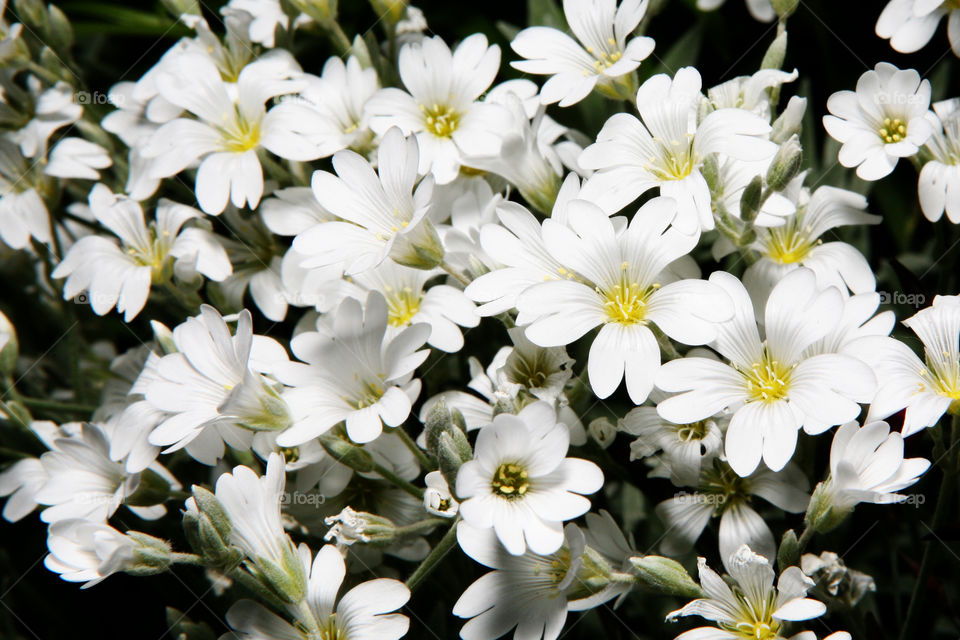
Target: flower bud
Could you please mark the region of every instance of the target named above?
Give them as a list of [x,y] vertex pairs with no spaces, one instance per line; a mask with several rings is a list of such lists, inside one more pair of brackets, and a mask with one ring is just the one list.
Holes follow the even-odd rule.
[[611,445],[615,439],[617,434],[617,428],[612,424],[608,418],[604,417],[592,420],[588,426],[588,433],[593,440],[600,446],[605,449]]
[[793,566],[798,564],[800,559],[799,544],[797,536],[794,530],[790,528],[783,536],[778,551],[777,561],[780,568],[782,570],[789,566]]
[[320,438],[321,445],[331,457],[361,473],[370,472],[376,467],[371,455],[361,447],[335,435],[327,434]]
[[417,269],[428,270],[433,269],[440,265],[445,255],[443,245],[435,228],[429,220],[423,219],[411,232],[397,236],[389,256],[399,264]]
[[786,54],[788,38],[786,30],[778,34],[765,53],[761,63],[761,69],[779,69],[782,67]]
[[395,541],[397,528],[395,524],[387,518],[366,512],[358,512],[347,506],[338,514],[325,518],[324,521],[330,528],[323,538],[327,541],[332,541],[341,546],[350,546],[356,543],[385,546]]
[[315,20],[320,24],[336,20],[338,12],[338,0],[289,0],[291,5]]
[[645,556],[631,557],[629,561],[638,582],[662,593],[690,598],[696,598],[704,596],[702,590],[694,581],[686,570],[679,562],[662,556],[649,555]]
[[46,31],[47,13],[43,4],[42,0],[14,0],[14,5],[17,17],[22,22],[35,30]]
[[160,348],[163,355],[174,353],[178,351],[173,335],[170,329],[158,321],[153,320],[150,322],[154,336],[154,340]]
[[134,551],[132,565],[124,569],[126,573],[134,575],[153,575],[167,570],[171,563],[171,550],[168,542],[138,531],[127,531],[126,535],[138,544]]
[[770,189],[774,191],[783,191],[798,174],[802,163],[802,149],[797,136],[795,134],[781,144],[767,172],[766,180]]
[[156,472],[149,468],[141,472],[139,482],[136,489],[124,502],[126,505],[143,507],[163,504],[170,497],[170,485],[168,481]]
[[799,4],[799,0],[771,0],[771,3],[777,15],[781,21],[786,19],[795,12]]
[[452,419],[451,413],[447,407],[445,400],[441,398],[437,402],[430,410],[427,415],[425,422],[425,428],[426,450],[432,455],[436,456],[440,434],[450,426]]
[[283,553],[282,566],[269,559],[262,557],[255,558],[251,573],[266,587],[275,595],[283,601],[293,604],[299,603],[305,597],[307,586],[307,580],[303,565],[291,541],[287,538],[288,545]]
[[384,19],[391,25],[396,24],[403,16],[406,10],[408,4],[408,0],[369,0],[372,7],[378,16]]
[[14,326],[10,322],[6,315],[0,312],[0,375],[8,376],[13,374],[15,368],[18,355],[18,340]]
[[827,480],[818,484],[811,497],[805,516],[805,521],[808,526],[812,526],[819,533],[829,532],[843,522],[853,511],[852,507],[835,504],[831,482]]
[[763,178],[760,176],[755,176],[743,191],[740,201],[740,218],[745,222],[754,222],[762,204],[763,190]]
[[797,96],[792,96],[789,101],[786,108],[774,122],[770,136],[771,141],[781,144],[794,135],[799,134],[806,109],[807,103],[807,99]]
[[198,16],[202,14],[197,0],[161,0],[164,6],[174,17],[179,18],[184,15],[189,15]]
[[463,463],[473,458],[473,452],[465,433],[457,429],[450,429],[442,433],[439,439],[437,454],[440,470],[449,487],[456,487],[456,475]]
[[48,18],[49,20],[47,34],[52,45],[59,50],[64,50],[69,48],[73,44],[74,38],[74,34],[72,26],[69,20],[66,16],[56,5],[50,4],[48,7]]

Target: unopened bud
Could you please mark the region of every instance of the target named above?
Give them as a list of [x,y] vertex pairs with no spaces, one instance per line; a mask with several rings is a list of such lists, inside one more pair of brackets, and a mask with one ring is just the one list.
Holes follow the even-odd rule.
[[329,455],[338,461],[362,473],[373,471],[375,463],[371,455],[361,447],[335,435],[327,434],[320,438],[321,444]]
[[711,192],[715,192],[719,190],[722,185],[719,176],[719,162],[716,154],[709,154],[704,160],[701,168],[701,172],[704,177]]
[[777,561],[781,571],[787,567],[797,565],[800,560],[800,552],[798,539],[794,530],[790,528],[783,536],[778,551]]
[[611,445],[615,439],[617,434],[617,429],[608,418],[603,417],[592,420],[588,426],[588,432],[591,438],[600,446],[605,449]]
[[179,19],[184,15],[200,16],[201,12],[198,0],[161,0],[164,6],[175,18]]
[[781,144],[767,172],[766,180],[769,188],[774,191],[783,191],[798,174],[803,160],[802,149],[797,136],[795,134]]
[[0,375],[11,376],[14,372],[18,355],[18,341],[15,328],[6,316],[0,311]]
[[174,340],[171,330],[163,324],[154,320],[150,322],[154,336],[154,340],[159,347],[164,355],[176,353],[178,349]]
[[408,0],[369,0],[372,7],[378,16],[384,19],[390,24],[396,24],[403,16],[406,10],[408,4]]
[[802,125],[802,121],[806,110],[807,103],[807,99],[797,96],[792,96],[785,109],[772,125],[772,130],[770,136],[770,140],[780,145],[792,136],[800,133]]
[[740,201],[740,218],[745,222],[751,222],[756,219],[762,204],[763,190],[763,178],[760,176],[755,176],[743,191]]
[[761,63],[761,69],[778,69],[782,68],[786,55],[788,40],[787,32],[784,30],[778,34],[770,45],[765,53]]
[[389,256],[396,262],[402,265],[423,270],[433,269],[440,265],[445,255],[443,245],[435,228],[429,220],[423,219],[411,232],[397,236]]
[[171,563],[171,550],[168,542],[141,532],[127,530],[126,535],[138,544],[134,551],[132,565],[124,569],[126,573],[134,575],[150,575],[160,573],[167,570]]
[[143,507],[156,505],[165,503],[170,495],[170,484],[164,477],[149,468],[140,473],[140,480],[135,491],[123,502],[128,505]]
[[777,15],[781,21],[787,18],[795,12],[799,4],[799,0],[771,0],[771,3]]
[[54,48],[62,51],[69,48],[73,44],[74,38],[74,32],[71,24],[69,20],[66,16],[56,5],[50,4],[48,7],[48,27],[47,34],[51,43]]
[[464,433],[458,429],[452,429],[441,434],[438,444],[438,458],[440,470],[449,486],[455,487],[457,474],[463,463],[472,459],[473,455],[472,449]]
[[629,560],[638,582],[652,588],[661,593],[690,598],[703,597],[703,591],[694,581],[686,570],[679,562],[662,556],[649,555],[647,556],[631,557]]
[[20,21],[37,31],[46,31],[46,25],[47,13],[41,0],[14,0],[14,6],[16,15]]
[[337,0],[289,0],[290,4],[316,21],[321,24],[336,20],[338,12],[338,4]]
[[833,492],[830,481],[818,483],[811,497],[805,516],[805,523],[819,533],[829,532],[843,522],[852,512],[852,508],[835,504],[833,497]]

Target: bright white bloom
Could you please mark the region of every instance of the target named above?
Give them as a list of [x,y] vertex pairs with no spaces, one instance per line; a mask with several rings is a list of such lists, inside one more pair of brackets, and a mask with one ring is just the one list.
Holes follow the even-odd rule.
[[846,423],[835,432],[830,455],[830,475],[822,490],[834,509],[847,512],[860,502],[883,504],[900,502],[908,498],[896,492],[915,483],[930,466],[930,461],[922,458],[904,459],[903,436],[898,432],[891,432],[888,423],[880,421],[866,424],[861,428],[856,422]]
[[876,287],[876,278],[865,257],[852,245],[839,241],[825,242],[820,238],[830,230],[841,226],[852,225],[878,224],[882,218],[864,212],[868,202],[865,197],[854,192],[828,186],[820,186],[812,195],[806,190],[801,191],[796,213],[785,218],[782,226],[756,228],[757,240],[750,247],[760,254],[760,259],[748,268],[743,277],[744,283],[753,294],[763,297],[787,274],[800,267],[810,268],[816,276],[818,287],[825,288],[831,286],[843,291],[848,289],[854,293],[872,292]]
[[490,87],[499,69],[500,49],[497,45],[489,46],[485,35],[477,33],[463,40],[453,53],[440,37],[424,38],[421,42],[405,45],[399,53],[399,73],[406,91],[395,88],[383,89],[368,101],[366,108],[370,116],[370,126],[377,134],[383,134],[393,127],[399,127],[405,135],[415,135],[420,149],[418,172],[423,175],[431,172],[439,185],[449,183],[457,177],[463,155],[493,155],[500,149],[497,134],[508,126],[508,116],[500,105],[475,101]]
[[[464,294],[462,290],[446,284],[427,286],[427,282],[439,275],[439,271],[429,271],[407,267],[388,261],[375,268],[356,275],[354,280],[368,290],[380,292],[386,300],[388,309],[388,335],[393,337],[405,328],[418,323],[429,324],[431,331],[426,343],[445,352],[456,352],[463,348],[464,340],[460,327],[474,328],[481,322],[474,305]],[[365,292],[359,299],[366,297]]]
[[[771,22],[777,17],[770,0],[746,0],[747,8],[754,19],[764,22]],[[710,11],[715,10],[722,6],[726,0],[697,0],[697,8],[704,11]]]
[[656,75],[645,82],[638,91],[636,103],[640,118],[624,113],[613,115],[598,134],[597,143],[585,149],[579,160],[581,167],[598,171],[585,183],[581,196],[597,204],[608,214],[615,213],[648,190],[659,187],[661,195],[674,198],[678,203],[678,215],[674,223],[681,232],[689,234],[714,228],[710,191],[701,169],[706,156],[717,152],[742,160],[760,160],[774,155],[775,145],[763,137],[771,128],[763,118],[742,109],[723,108],[713,111],[698,121],[702,99],[700,73],[691,66],[679,70],[673,79],[665,74]]
[[434,183],[429,177],[417,183],[417,160],[420,152],[416,138],[405,138],[399,129],[393,128],[385,134],[378,149],[377,173],[368,161],[354,151],[344,150],[334,155],[332,163],[338,175],[316,170],[312,179],[313,192],[321,207],[342,219],[313,226],[299,234],[294,241],[294,247],[299,253],[310,257],[301,263],[304,268],[343,263],[346,275],[355,275],[380,264],[388,257],[401,264],[416,267],[434,267],[441,261],[443,250],[432,224],[425,216],[429,207]]
[[684,344],[706,344],[717,337],[716,324],[730,319],[734,308],[721,288],[701,280],[679,278],[668,265],[689,253],[697,243],[697,236],[684,234],[669,225],[676,214],[676,203],[668,198],[655,198],[640,208],[626,229],[619,233],[613,221],[588,201],[574,201],[569,208],[567,226],[550,219],[543,222],[543,235],[548,252],[561,259],[569,271],[568,279],[550,280],[525,289],[518,298],[518,325],[527,325],[526,337],[540,346],[562,346],[577,340],[596,326],[603,326],[589,349],[588,371],[592,389],[600,399],[612,395],[624,378],[632,402],[640,404],[649,396],[660,361],[660,347],[650,325]]
[[181,276],[200,273],[215,281],[222,281],[233,271],[227,254],[213,233],[198,227],[181,228],[187,221],[203,217],[197,209],[162,199],[157,205],[156,220],[147,225],[140,204],[124,195],[115,195],[104,184],[96,184],[89,194],[90,211],[96,219],[120,239],[119,243],[102,235],[88,235],[76,242],[51,275],[55,278],[67,278],[64,288],[64,299],[72,299],[85,290],[92,309],[98,315],[106,315],[115,305],[127,323],[138,315],[146,303],[152,283],[168,280],[175,268]]
[[766,304],[764,325],[765,341],[761,339],[751,299],[738,279],[724,272],[715,272],[709,279],[729,293],[737,310],[734,319],[721,326],[714,346],[731,364],[700,357],[676,359],[661,367],[656,385],[665,391],[684,392],[663,401],[657,406],[661,416],[680,425],[707,418],[727,407],[734,411],[725,438],[725,454],[732,468],[741,476],[749,476],[762,460],[774,471],[782,469],[793,455],[801,426],[809,434],[820,434],[831,426],[848,422],[860,413],[858,402],[869,402],[876,389],[876,377],[866,364],[850,356],[833,353],[807,356],[804,351],[835,328],[842,312],[842,296],[836,288],[818,289],[813,271],[801,267],[787,275],[773,290]]
[[890,40],[891,47],[900,53],[911,53],[919,50],[929,42],[943,18],[948,17],[948,35],[954,54],[960,56],[960,7],[951,0],[890,0],[880,15],[876,27],[876,32],[879,37]]
[[905,437],[935,425],[946,412],[955,413],[960,410],[960,318],[960,296],[936,296],[932,306],[922,310],[903,322],[923,341],[926,364],[918,358],[910,348],[898,340],[881,336],[866,337],[851,344],[847,350],[871,365],[876,372],[880,384],[871,406],[867,421],[883,419],[906,407],[902,432]]
[[383,578],[366,581],[354,587],[338,598],[338,594],[346,576],[346,567],[343,557],[334,545],[326,545],[318,551],[311,567],[310,552],[305,544],[299,547],[299,559],[309,577],[304,607],[289,605],[289,612],[295,623],[286,620],[261,604],[251,600],[242,600],[233,605],[227,614],[227,622],[236,632],[222,637],[226,640],[300,640],[316,638],[326,640],[397,640],[406,634],[410,621],[406,616],[394,612],[406,604],[410,596],[409,590],[401,581]]
[[828,133],[842,144],[838,158],[844,167],[856,167],[858,177],[871,182],[891,173],[900,158],[914,156],[933,132],[933,126],[927,117],[931,96],[931,87],[928,80],[922,80],[916,70],[900,70],[893,65],[883,62],[876,65],[875,70],[865,72],[858,81],[856,91],[840,91],[830,96],[826,105],[832,115],[824,116],[823,123]]
[[623,98],[623,93],[631,94],[636,85],[635,79],[622,77],[633,72],[653,51],[655,44],[653,39],[648,37],[634,37],[626,42],[647,11],[648,0],[623,0],[618,8],[616,0],[564,0],[563,6],[566,19],[577,40],[557,29],[540,26],[524,29],[510,42],[514,51],[528,60],[510,63],[513,67],[523,72],[551,76],[541,89],[540,99],[543,104],[559,102],[559,106],[566,107],[581,101],[595,88],[610,97]]
[[516,415],[498,414],[491,424],[481,429],[477,439],[474,459],[463,464],[457,475],[456,494],[461,498],[460,515],[467,523],[480,528],[493,528],[504,547],[512,554],[521,556],[528,548],[536,554],[554,553],[563,543],[563,522],[580,516],[590,508],[590,500],[583,496],[595,492],[603,486],[603,474],[595,464],[586,460],[566,457],[569,444],[569,432],[565,425],[556,422],[556,411],[549,403],[536,402],[527,406]]
[[10,522],[17,522],[33,511],[37,507],[36,495],[49,477],[40,460],[36,458],[25,458],[18,461],[0,473],[0,497],[8,497],[2,512],[3,518]]
[[299,80],[291,79],[299,70],[289,56],[267,55],[241,70],[235,85],[226,83],[212,60],[204,55],[189,53],[177,57],[158,75],[157,84],[162,95],[170,102],[195,115],[197,119],[178,118],[161,126],[151,137],[143,151],[145,157],[152,158],[150,175],[155,178],[173,176],[199,160],[195,186],[197,199],[204,212],[218,216],[231,201],[238,208],[248,205],[253,209],[258,205],[263,191],[263,173],[257,152],[261,147],[281,157],[296,160],[311,160],[319,156],[315,145],[290,130],[286,119],[265,111],[264,103],[271,98],[299,90],[303,85]]
[[77,137],[67,137],[58,142],[51,151],[44,172],[49,175],[61,178],[77,178],[93,180],[99,179],[100,175],[97,169],[103,169],[111,166],[112,161],[106,149],[99,145]]
[[[247,29],[250,41],[261,44],[268,48],[273,48],[275,44],[275,34],[278,26],[285,31],[290,29],[290,18],[285,12],[279,0],[230,0],[227,7],[220,10],[225,16],[229,15],[231,9],[246,12],[251,16]],[[311,20],[302,13],[294,21],[294,27]]]
[[791,72],[784,71],[777,69],[761,69],[750,76],[740,76],[733,78],[707,90],[707,96],[711,106],[715,109],[730,108],[741,108],[762,117],[769,122],[771,118],[771,112],[775,109],[775,105],[771,105],[771,101],[769,89],[781,87],[785,83],[795,81],[799,75],[796,69]]
[[[568,524],[563,531],[560,548],[550,554],[539,554],[529,551],[522,555],[512,555],[501,546],[491,530],[476,528],[462,521],[457,528],[458,542],[465,553],[479,563],[492,569],[466,589],[453,608],[453,614],[462,618],[471,618],[460,631],[460,637],[466,640],[491,640],[502,636],[516,626],[514,637],[535,640],[558,640],[569,610],[577,610],[597,605],[585,599],[591,594],[582,585],[590,576],[584,565],[585,536],[576,525]],[[590,603],[578,608],[577,600]]]
[[[154,407],[168,414],[149,436],[150,443],[171,451],[186,447],[188,453],[200,462],[212,465],[224,454],[224,442],[235,448],[247,450],[254,431],[279,431],[291,424],[289,410],[273,383],[256,371],[268,368],[287,356],[279,344],[266,337],[252,335],[252,317],[247,309],[240,313],[235,336],[231,334],[226,323],[217,311],[208,305],[203,305],[199,316],[190,318],[173,330],[173,341],[178,351],[160,359],[143,392],[147,401]],[[251,357],[251,350],[256,346],[261,358]]]
[[[106,435],[99,426],[87,422],[76,437],[60,437],[53,441],[51,450],[43,454],[39,459],[48,478],[35,494],[36,503],[47,506],[40,515],[42,521],[51,523],[66,519],[79,518],[93,522],[105,522],[138,487],[141,475],[126,473],[123,463],[112,460],[109,454],[110,446]],[[162,505],[159,510],[135,509],[141,516],[160,517],[165,512]]]
[[50,552],[44,560],[44,565],[51,571],[58,573],[63,580],[74,582],[86,582],[81,588],[90,588],[112,574],[124,570],[133,566],[138,545],[134,540],[108,525],[80,519],[68,519],[53,523],[49,529],[47,544]]
[[276,439],[280,446],[294,446],[315,438],[342,421],[346,422],[347,435],[355,442],[368,443],[380,436],[384,425],[395,427],[404,423],[420,390],[420,381],[413,378],[414,370],[429,356],[429,349],[419,350],[430,334],[430,326],[425,324],[411,325],[391,339],[386,337],[389,316],[387,302],[381,294],[371,291],[363,305],[353,298],[346,298],[335,311],[330,328],[318,321],[317,331],[306,331],[295,336],[291,342],[291,350],[302,362],[286,363],[276,371],[278,378],[292,388],[284,392],[284,400],[290,405],[294,424]]
[[[932,157],[922,166],[918,182],[919,199],[923,213],[931,221],[938,221],[945,211],[951,223],[960,224],[960,98],[935,103],[933,107],[936,117],[937,126],[923,149]],[[956,14],[960,24],[960,10]]]
[[426,487],[424,494],[424,507],[431,514],[442,517],[451,518],[457,514],[459,507],[459,503],[453,496],[445,479],[440,471],[433,471],[426,474],[424,480]]
[[678,636],[677,640],[740,640],[744,638],[762,638],[766,640],[776,640],[784,637],[781,632],[785,622],[807,620],[821,616],[826,612],[826,606],[821,602],[806,597],[807,591],[815,585],[796,565],[786,568],[781,574],[774,589],[775,574],[769,561],[751,550],[747,545],[743,545],[725,564],[734,584],[729,584],[708,567],[704,558],[698,558],[700,584],[707,597],[695,600],[668,615],[668,620],[690,615],[697,615],[715,623],[718,628],[704,627],[691,630]]
[[324,65],[321,77],[305,74],[302,79],[307,85],[294,96],[285,97],[282,103],[270,111],[275,117],[290,120],[289,127],[316,144],[319,157],[327,157],[338,151],[349,148],[365,156],[372,146],[373,134],[369,126],[369,114],[364,110],[365,103],[380,89],[376,69],[364,68],[355,56],[350,56],[345,62],[337,56],[331,56]]
[[0,237],[6,245],[14,249],[23,249],[32,238],[45,243],[51,241],[49,213],[43,200],[36,189],[41,180],[31,170],[17,146],[6,136],[0,138]]
[[774,472],[762,466],[748,477],[742,479],[724,462],[715,460],[704,468],[696,482],[692,483],[697,489],[692,493],[680,493],[656,506],[656,513],[669,532],[660,545],[663,552],[669,555],[679,555],[690,550],[712,518],[720,516],[718,537],[721,557],[730,557],[743,543],[772,556],[776,553],[776,544],[769,526],[753,507],[753,496],[760,497],[788,513],[802,513],[809,503],[808,480],[800,468],[790,464],[780,471]]

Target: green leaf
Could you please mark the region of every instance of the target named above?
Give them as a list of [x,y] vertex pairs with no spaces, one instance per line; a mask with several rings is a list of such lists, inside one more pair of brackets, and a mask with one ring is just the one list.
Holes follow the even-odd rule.
[[532,26],[536,25],[552,27],[562,31],[566,31],[568,27],[562,10],[555,0],[528,0],[527,5],[527,12],[528,24]]
[[666,73],[672,77],[679,68],[694,65],[698,58],[703,39],[703,25],[699,23],[682,36],[661,57],[655,52],[650,56],[657,62],[653,64],[647,64],[641,65],[641,83],[646,79],[657,74]]

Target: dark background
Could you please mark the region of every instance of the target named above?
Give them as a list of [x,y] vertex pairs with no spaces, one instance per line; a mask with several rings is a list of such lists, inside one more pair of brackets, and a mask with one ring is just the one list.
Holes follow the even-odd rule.
[[[923,295],[928,305],[935,293],[957,293],[958,230],[944,219],[934,225],[923,219],[916,201],[916,170],[902,161],[892,176],[878,184],[866,185],[836,163],[836,146],[826,146],[821,121],[827,97],[834,91],[853,88],[860,74],[882,60],[913,68],[933,81],[935,100],[959,94],[955,59],[950,52],[943,24],[925,50],[908,56],[896,53],[872,31],[884,3],[807,0],[789,21],[790,44],[785,67],[799,69],[801,81],[784,87],[783,101],[796,92],[808,98],[812,115],[804,135],[805,161],[812,173],[808,184],[823,182],[870,192],[871,212],[885,216],[882,224],[869,229],[841,230],[838,235],[863,249],[879,277],[878,290]],[[87,591],[64,582],[41,566],[46,550],[44,525],[33,515],[16,525],[0,524],[0,639],[133,638],[148,640],[170,638],[161,602],[187,612],[190,618],[209,623],[217,635],[226,630],[222,618],[233,597],[220,598],[211,593],[201,570],[187,566],[150,579],[118,575]],[[815,537],[811,550],[835,550],[851,566],[874,575],[879,591],[855,618],[836,612],[810,626],[821,637],[836,629],[860,630],[858,637],[896,638],[913,587],[923,544],[932,538],[928,528],[941,474],[934,469],[909,492],[926,496],[924,504],[887,507],[861,505],[851,520],[829,536]],[[104,93],[118,80],[137,80],[185,30],[172,24],[161,8],[145,0],[120,3],[65,2],[60,5],[75,22],[78,38],[74,53],[92,91]],[[658,41],[655,55],[669,67],[696,63],[707,87],[736,76],[755,72],[776,28],[751,20],[741,0],[729,0],[720,12],[704,15],[694,11],[686,0],[674,0],[647,32]],[[914,635],[953,639],[960,635],[958,612],[957,503],[951,499],[945,524],[935,532],[933,564]],[[608,638],[670,638],[698,624],[663,625],[663,615],[684,603],[668,598],[634,593],[615,614],[603,607],[588,614],[570,614],[563,638],[586,638],[601,632]],[[410,638],[455,638],[461,622],[448,613],[457,595],[481,569],[456,551],[415,595],[407,611],[413,621]],[[477,3],[421,1],[432,31],[451,42],[479,30],[502,46],[505,61],[514,58],[495,22],[527,25],[525,2],[499,0]],[[649,509],[674,491],[667,481],[645,480],[642,465],[628,465],[627,443],[621,439],[610,452],[647,496],[645,502],[633,503],[628,512],[639,551],[651,550],[662,529]],[[23,353],[40,355],[48,345],[47,319],[36,313],[21,282],[6,276],[9,264],[0,267],[0,307],[20,327],[34,327],[35,331],[21,336]],[[594,134],[615,105],[593,99],[577,109],[550,111],[554,117]],[[88,337],[106,337],[123,347],[136,345],[136,337],[116,324],[96,323],[86,307],[77,307]],[[465,378],[464,360],[450,357],[428,377],[423,397]],[[347,33],[364,32],[375,22],[366,2],[341,0],[342,20]],[[306,71],[318,73],[329,52],[321,40],[299,39],[297,57]],[[123,509],[113,523],[167,536],[185,550],[175,517],[166,529],[143,524]],[[805,439],[798,455],[826,464],[829,438]],[[477,343],[484,364],[506,337],[494,326]],[[908,440],[908,455],[930,457],[931,440],[925,432]],[[130,327],[139,338],[149,338],[148,316],[163,318],[163,308],[140,316]],[[622,495],[595,496],[594,509],[609,506],[620,512]],[[802,524],[799,514],[784,521],[771,520],[776,535]],[[716,549],[715,522],[701,540],[700,549]],[[653,56],[641,68],[645,76],[665,69]],[[621,415],[629,408],[624,398],[614,398],[608,405]],[[55,349],[42,366],[55,370],[61,361]],[[900,320],[916,312],[911,306],[893,307]],[[413,567],[395,560],[390,562],[406,575]],[[219,27],[214,10],[206,17],[215,28]],[[140,11],[134,27],[129,11]],[[584,422],[604,411],[594,408]],[[584,363],[586,354],[570,353]],[[505,78],[515,73],[504,64]],[[899,329],[897,335],[917,344]]]

